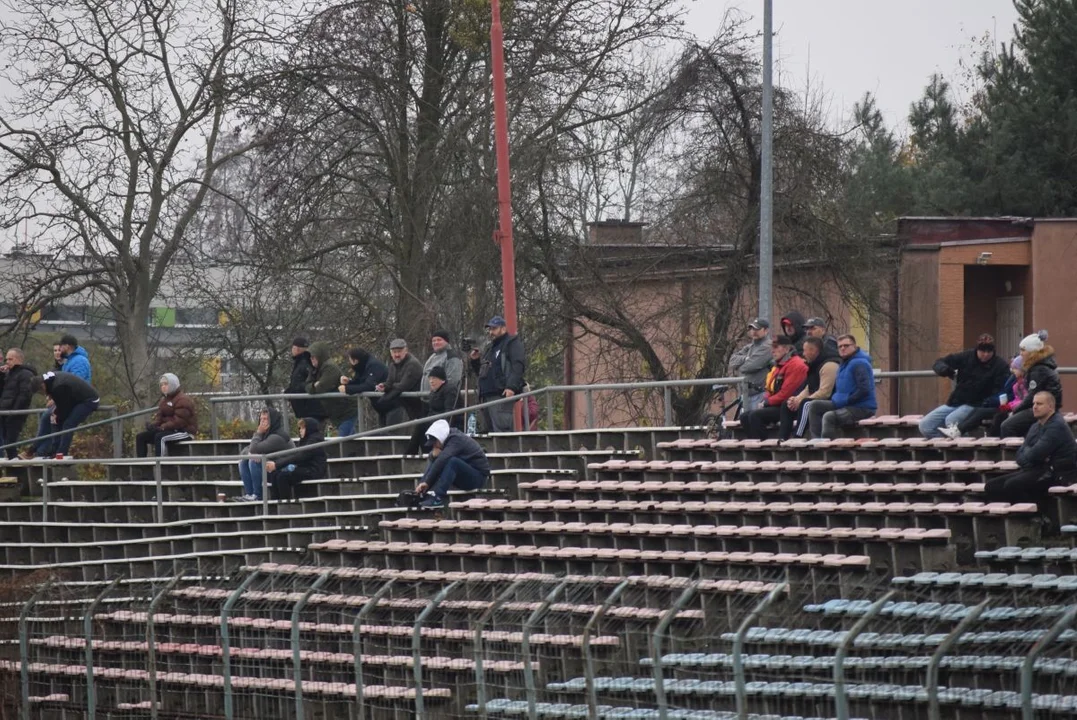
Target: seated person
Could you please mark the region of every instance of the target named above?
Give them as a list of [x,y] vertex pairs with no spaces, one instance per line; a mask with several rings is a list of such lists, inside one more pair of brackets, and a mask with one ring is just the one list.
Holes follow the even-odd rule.
[[197,431],[196,408],[191,398],[182,391],[178,377],[170,372],[160,377],[160,388],[162,396],[158,404],[158,410],[152,421],[146,425],[146,429],[136,435],[136,457],[146,458],[151,443],[158,457],[165,455],[165,444],[191,438]]
[[455,428],[450,428],[449,423],[442,419],[434,422],[425,433],[433,442],[430,462],[415,490],[417,495],[425,496],[420,504],[421,508],[435,509],[445,507],[447,492],[453,488],[464,490],[475,490],[483,487],[490,475],[490,466],[482,447],[472,438]]
[[99,394],[87,381],[74,374],[62,371],[54,372],[50,371],[41,376],[35,376],[31,381],[31,392],[46,394],[52,403],[53,407],[50,417],[50,433],[64,432],[64,434],[39,441],[32,452],[29,448],[20,455],[25,459],[31,459],[35,452],[40,457],[52,457],[58,455],[68,455],[73,438],[74,429],[84,421],[99,406]]
[[1034,394],[1032,409],[1035,420],[1016,456],[1016,461],[1020,469],[1015,472],[988,480],[985,486],[985,495],[988,502],[1035,502],[1041,505],[1047,499],[1049,488],[1058,485],[1068,485],[1077,481],[1077,442],[1062,414],[1056,408],[1053,393],[1042,391]]
[[858,347],[854,336],[846,334],[838,337],[838,352],[842,359],[830,400],[814,400],[808,411],[809,428],[813,439],[835,439],[841,436],[841,428],[853,426],[860,420],[874,415],[877,409],[872,361],[869,355]]
[[804,339],[803,352],[808,368],[807,382],[804,388],[796,395],[788,399],[781,409],[779,440],[788,440],[793,434],[793,427],[796,423],[795,435],[802,438],[808,426],[807,412],[813,400],[826,400],[831,397],[836,379],[840,358],[836,350],[831,351],[824,339],[811,336]]
[[300,440],[296,452],[283,458],[279,464],[272,460],[266,461],[266,470],[270,475],[269,480],[274,497],[279,500],[298,500],[300,484],[305,480],[323,479],[327,477],[327,453],[323,447],[304,449],[308,446],[324,442],[320,422],[315,418],[309,417],[298,420]]
[[957,431],[953,432],[946,428],[940,430],[949,437],[955,438],[974,432],[980,427],[985,419],[991,419],[991,426],[987,433],[988,437],[1001,437],[1001,427],[1003,422],[1009,418],[1015,408],[1021,404],[1028,393],[1022,357],[1018,354],[1010,364],[1011,374],[999,395],[988,398],[965,419],[957,427]]
[[[430,388],[430,393],[424,400],[427,412],[424,414],[433,416],[454,410],[457,404],[458,391],[447,383],[447,374],[445,368],[441,366],[435,366],[429,370],[428,381]],[[404,455],[419,455],[427,431],[432,424],[430,421],[415,426]],[[449,418],[449,425],[463,432],[463,413]]]
[[919,431],[924,438],[931,439],[943,437],[957,438],[960,434],[958,426],[986,401],[998,397],[1006,381],[1008,370],[1008,364],[995,353],[994,337],[983,333],[978,339],[975,348],[941,357],[934,363],[933,370],[939,377],[956,378],[956,383],[945,404],[938,407],[924,415],[919,424]]
[[247,501],[259,501],[263,499],[262,490],[262,476],[261,455],[295,447],[283,423],[283,416],[277,409],[267,407],[260,412],[259,423],[247,449],[242,453],[249,456],[239,461],[239,470],[245,492],[236,499]]
[[746,437],[762,440],[767,438],[767,426],[779,423],[782,410],[787,400],[799,392],[807,380],[808,366],[796,352],[793,340],[786,336],[778,336],[771,342],[771,356],[774,364],[765,380],[766,395],[762,407],[745,413],[741,418],[742,427],[746,428]]
[[1029,394],[1025,398],[1012,412],[1011,416],[1001,423],[1001,437],[1025,437],[1029,428],[1036,422],[1032,409],[1033,394],[1042,391],[1050,392],[1055,397],[1055,407],[1060,409],[1062,405],[1062,385],[1058,374],[1054,348],[1046,342],[1047,335],[1046,330],[1024,337],[1019,346]]

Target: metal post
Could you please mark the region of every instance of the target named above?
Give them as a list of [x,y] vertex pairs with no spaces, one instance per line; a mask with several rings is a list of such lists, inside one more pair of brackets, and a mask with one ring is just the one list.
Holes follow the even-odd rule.
[[508,332],[517,333],[517,317],[511,196],[511,180],[509,146],[509,122],[507,104],[506,75],[503,46],[503,30],[500,12],[500,0],[491,0],[491,60],[493,80],[493,95],[495,142],[497,169],[498,215],[498,228],[495,234],[495,242],[500,246],[505,317]]
[[857,637],[875,617],[889,600],[896,594],[896,590],[891,590],[870,606],[864,614],[845,635],[836,652],[833,672],[836,715],[837,720],[849,720],[848,699],[845,692],[844,669],[845,658]]
[[219,440],[219,429],[217,413],[217,405],[211,397],[209,402],[211,437],[214,440]]
[[172,578],[161,591],[154,596],[149,606],[146,625],[146,631],[148,675],[151,715],[151,720],[158,720],[159,712],[157,686],[156,648],[155,615],[160,603],[166,595],[170,593],[183,577],[181,572]]
[[154,467],[154,477],[156,494],[156,519],[158,523],[164,523],[164,507],[162,475],[162,458],[156,457]]
[[53,583],[51,576],[37,589],[28,601],[24,604],[19,617],[20,667],[21,693],[21,720],[30,720],[29,683],[29,667],[30,663],[28,629],[29,613],[38,600],[46,593]]
[[674,604],[661,618],[652,636],[652,649],[654,688],[660,720],[668,720],[668,707],[664,685],[664,677],[661,660],[662,654],[662,636],[666,631],[677,613],[682,610],[687,603],[695,594],[701,581],[697,579],[683,591]]
[[353,626],[353,649],[355,668],[355,682],[357,701],[357,719],[362,720],[366,719],[362,672],[362,647],[361,628],[362,620],[376,607],[378,603],[389,591],[395,583],[395,578],[389,578],[362,607],[356,617]]
[[530,636],[535,624],[547,611],[549,607],[568,584],[568,580],[564,580],[548,593],[544,600],[531,614],[525,622],[523,629],[521,651],[524,665],[525,683],[528,707],[528,717],[532,720],[536,720],[537,716],[536,689],[534,674],[531,661],[530,646]]
[[425,712],[422,683],[422,668],[420,647],[421,631],[423,624],[427,618],[456,587],[461,581],[455,581],[443,589],[427,604],[418,617],[413,628],[412,646],[413,666],[413,675],[415,683],[415,709],[417,718],[426,717]]
[[771,318],[773,267],[773,66],[773,17],[772,0],[764,0],[763,39],[763,73],[761,147],[760,228],[759,259],[759,317]]
[[594,415],[593,392],[589,389],[585,391],[585,403],[586,411],[587,429],[593,429],[595,424]]
[[986,599],[973,608],[943,640],[936,651],[932,656],[927,668],[926,683],[926,689],[928,696],[928,720],[941,720],[938,696],[938,681],[939,667],[942,659],[950,650],[964,633],[979,617],[990,601]]
[[262,456],[260,465],[261,471],[262,503],[262,511],[263,515],[268,515],[268,475],[267,464],[268,462],[265,456]]
[[476,624],[473,646],[474,663],[476,679],[476,692],[477,704],[480,717],[484,718],[488,716],[486,706],[484,670],[483,665],[483,645],[482,634],[486,624],[493,615],[510,596],[517,591],[518,587],[526,581],[518,579],[496,597],[489,607],[482,614]]
[[[49,519],[48,514],[49,495],[48,480],[48,468],[47,464],[43,462],[42,465],[42,521],[47,523]],[[28,473],[32,472],[31,466],[26,469]]]
[[664,401],[664,423],[666,427],[671,427],[673,423],[672,392],[672,388],[667,386],[663,389]]
[[748,720],[747,703],[746,684],[743,663],[743,651],[744,639],[749,629],[758,619],[763,612],[776,600],[778,596],[788,590],[788,583],[780,583],[760,601],[744,619],[740,625],[734,638],[732,647],[734,680],[735,684],[735,704],[738,720]]
[[120,577],[116,577],[92,601],[84,614],[84,632],[85,642],[84,653],[86,666],[87,698],[87,716],[88,720],[93,720],[96,716],[96,696],[94,676],[93,653],[93,617],[100,602],[119,582]]
[[231,610],[245,590],[252,584],[259,574],[258,570],[253,570],[227,599],[221,611],[221,638],[223,694],[225,716],[226,720],[234,720],[234,699],[232,694],[230,630],[229,623]]
[[119,419],[119,412],[117,407],[113,406],[110,412],[110,414],[114,421],[112,425],[113,431],[113,444],[114,458],[123,458],[123,420]]
[[594,628],[612,605],[630,585],[631,581],[626,579],[619,583],[605,600],[593,614],[585,626],[582,636],[582,645],[585,662],[585,676],[589,711],[587,717],[598,718],[598,712],[597,693],[594,682],[595,673],[590,641],[591,634]]
[[327,570],[321,574],[305,592],[297,602],[292,613],[291,638],[293,661],[293,669],[295,700],[296,720],[304,720],[300,639],[300,617],[302,611],[312,594],[318,590],[332,575],[333,570]]
[[1035,643],[1026,657],[1021,669],[1021,676],[1020,680],[1021,692],[1022,720],[1035,720],[1035,711],[1032,706],[1033,673],[1036,661],[1048,647],[1053,644],[1064,631],[1072,625],[1077,615],[1077,605],[1074,605],[1050,628],[1045,636]]
[[555,421],[554,416],[554,409],[553,405],[554,399],[551,393],[547,390],[543,388],[543,396],[546,404],[547,426],[547,431],[551,432],[555,429],[554,425]]

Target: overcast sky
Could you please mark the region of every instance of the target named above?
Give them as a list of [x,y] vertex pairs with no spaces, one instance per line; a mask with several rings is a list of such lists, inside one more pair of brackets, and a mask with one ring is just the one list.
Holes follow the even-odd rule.
[[[809,78],[829,94],[832,115],[846,118],[865,91],[872,91],[891,126],[904,127],[909,105],[919,97],[933,72],[942,72],[960,94],[960,61],[978,57],[981,38],[994,38],[994,43],[1011,40],[1016,14],[1011,0],[773,0],[774,13],[776,73],[780,72],[783,85],[802,91]],[[753,15],[752,27],[762,30],[763,0],[696,0],[690,4],[687,26],[703,39],[715,35],[727,10],[732,8]]]

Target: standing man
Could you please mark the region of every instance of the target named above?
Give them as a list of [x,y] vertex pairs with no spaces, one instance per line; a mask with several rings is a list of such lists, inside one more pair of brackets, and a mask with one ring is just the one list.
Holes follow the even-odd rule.
[[450,343],[450,336],[446,330],[436,330],[431,336],[431,347],[433,351],[424,364],[421,386],[420,391],[424,393],[430,393],[432,389],[429,381],[431,370],[436,367],[442,367],[445,372],[444,384],[446,393],[450,395],[459,392],[462,383],[464,363],[462,357]]
[[[339,379],[342,375],[340,368],[330,360],[331,349],[326,342],[315,342],[310,349],[311,361],[314,369],[305,386],[310,394],[338,393]],[[325,399],[321,401],[322,410],[336,426],[339,436],[345,436],[353,433],[358,413],[356,402],[342,395],[339,399]]]
[[[485,326],[489,341],[484,350],[473,349],[470,354],[471,368],[478,377],[479,400],[481,404],[500,398],[510,398],[522,392],[525,384],[526,360],[525,350],[519,337],[508,333],[506,322],[502,316],[493,316]],[[514,430],[514,403],[506,402],[489,408],[483,408],[481,412],[487,432],[510,432]]]
[[945,404],[925,414],[918,425],[922,437],[930,439],[945,436],[953,439],[960,436],[959,426],[987,400],[998,397],[1004,386],[1009,373],[1008,363],[996,355],[994,338],[986,333],[979,336],[975,348],[952,354],[937,359],[932,370],[941,377],[956,378],[956,383]]
[[[75,375],[88,383],[92,383],[92,368],[85,349],[79,346],[77,338],[70,334],[65,334],[54,347],[54,358],[57,366],[53,372],[63,372]],[[51,397],[47,402],[45,409],[39,417],[38,436],[46,435],[52,432],[51,428],[54,406]]]
[[827,325],[825,319],[818,317],[811,317],[804,323],[804,329],[807,337],[813,337],[822,341],[828,354],[837,355],[837,341],[835,337],[827,333]]
[[745,377],[740,391],[742,399],[742,413],[761,408],[765,399],[766,392],[764,384],[772,361],[769,335],[770,321],[758,316],[748,324],[747,334],[751,341],[737,351],[730,359],[729,366],[733,373]]
[[422,400],[418,397],[401,397],[404,392],[418,392],[421,386],[423,371],[422,365],[408,350],[407,342],[400,337],[389,342],[391,361],[386,381],[377,385],[375,390],[384,393],[382,397],[373,399],[372,404],[379,416],[381,427],[397,424],[405,421],[405,413],[408,420],[413,420],[422,417]]
[[[50,397],[54,405],[50,419],[50,433],[64,431],[65,434],[40,441],[35,448],[39,457],[50,457],[54,455],[68,455],[73,438],[74,429],[84,421],[99,406],[99,394],[89,383],[80,377],[70,372],[47,372],[42,376],[35,375],[31,382],[32,392],[40,392]],[[26,459],[33,458],[33,453],[28,449],[21,455]]]
[[[30,406],[33,392],[32,381],[36,373],[33,368],[24,365],[25,358],[22,349],[12,348],[6,352],[4,365],[1,369],[4,373],[3,388],[0,394],[0,410],[27,410]],[[3,443],[12,443],[18,440],[28,416],[24,414],[0,416],[0,435]],[[17,455],[17,449],[13,447],[6,449],[7,459],[14,459]]]
[[[293,339],[290,351],[293,363],[289,383],[284,392],[291,394],[307,394],[307,384],[314,370],[309,350],[310,342],[305,336],[297,336]],[[295,418],[313,417],[322,419],[326,417],[324,409],[320,402],[315,399],[294,399],[289,401]]]
[[860,420],[874,415],[877,409],[872,361],[868,354],[859,349],[854,336],[846,334],[837,338],[839,354],[842,360],[830,400],[814,400],[808,408],[809,427],[813,438],[835,439],[841,436],[841,429],[853,426]]
[[989,480],[984,487],[987,502],[1035,502],[1040,504],[1047,499],[1049,487],[1060,485],[1066,485],[1077,482],[1077,442],[1062,414],[1057,410],[1055,396],[1046,390],[1033,394],[1032,410],[1035,420],[1016,456],[1019,471]]

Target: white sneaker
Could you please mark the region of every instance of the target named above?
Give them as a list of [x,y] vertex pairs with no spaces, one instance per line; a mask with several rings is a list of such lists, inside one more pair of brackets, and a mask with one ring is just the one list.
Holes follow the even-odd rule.
[[940,433],[941,433],[948,438],[953,440],[961,437],[961,432],[956,425],[949,425],[939,429]]

